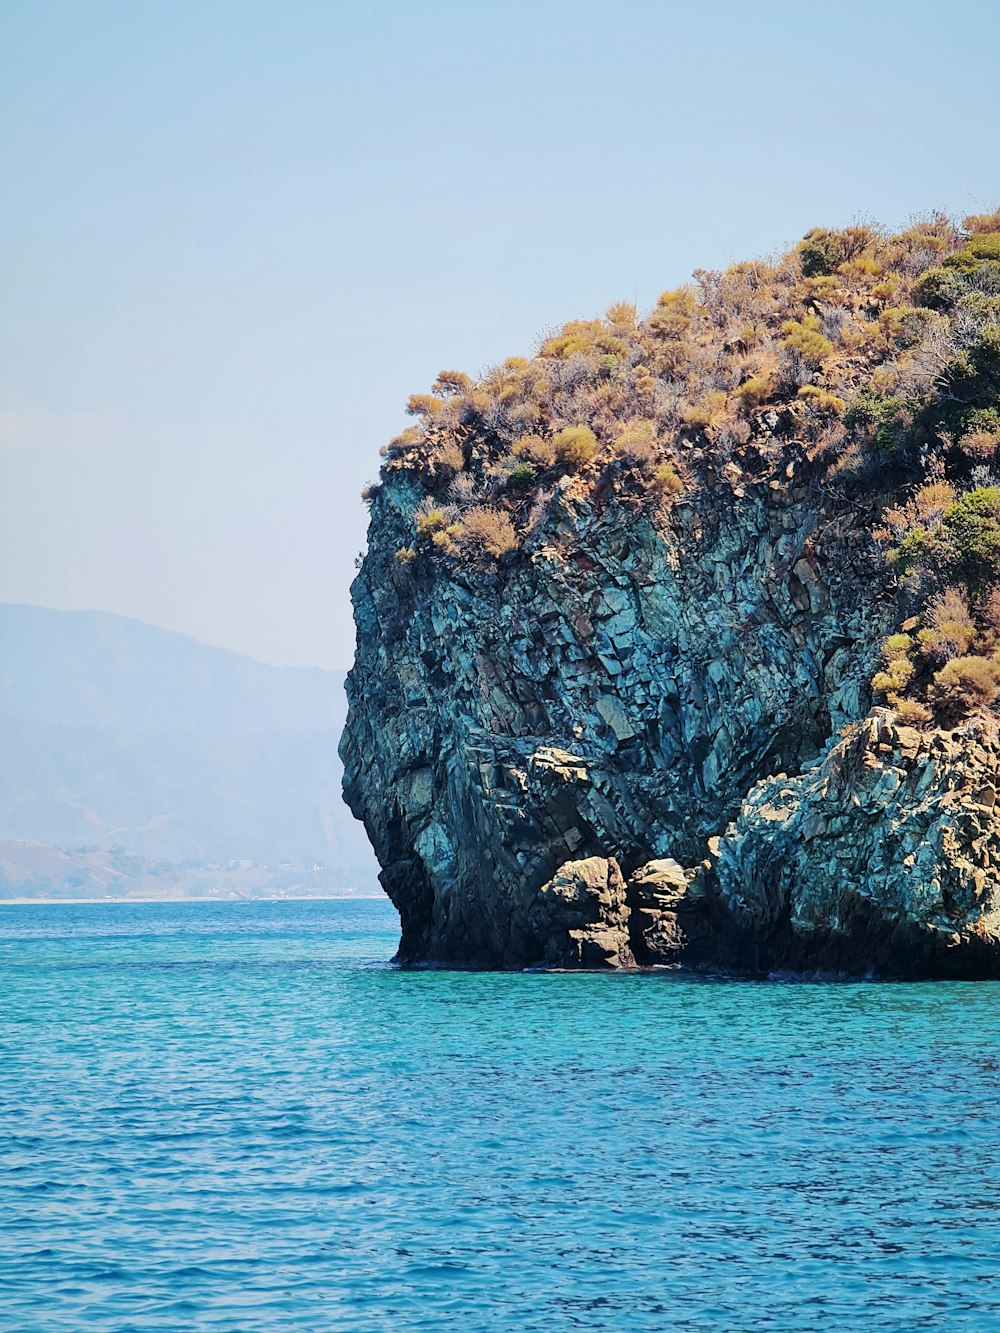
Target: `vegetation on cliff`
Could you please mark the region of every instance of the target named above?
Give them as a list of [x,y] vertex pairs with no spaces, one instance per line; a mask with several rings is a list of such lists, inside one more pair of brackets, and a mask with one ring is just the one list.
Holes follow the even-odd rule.
[[955,222],[936,214],[893,236],[871,226],[811,231],[788,255],[695,274],[693,284],[665,292],[645,319],[631,303],[614,303],[602,319],[572,321],[544,340],[534,358],[512,357],[476,381],[459,371],[442,371],[429,393],[412,395],[407,408],[417,421],[384,449],[383,475],[405,472],[424,493],[412,512],[412,539],[396,552],[401,576],[417,579],[439,565],[472,572],[531,552],[553,537],[546,523],[559,496],[600,507],[612,499],[659,522],[697,489],[724,487],[733,491],[770,473],[772,488],[785,484],[775,465],[792,445],[807,458],[831,505],[865,503],[873,515],[872,530],[897,578],[900,629],[885,641],[872,688],[910,723],[953,722],[964,710],[993,702],[1000,687],[1000,475],[994,472],[1000,443],[1000,216],[1000,212]]

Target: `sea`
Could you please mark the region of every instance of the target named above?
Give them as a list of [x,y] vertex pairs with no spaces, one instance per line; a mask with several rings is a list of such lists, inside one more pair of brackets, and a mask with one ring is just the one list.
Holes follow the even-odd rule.
[[0,1328],[15,1330],[498,1330],[943,1331],[1000,1329],[1000,992],[996,985],[749,981],[676,974],[503,974],[400,970],[391,964],[399,925],[387,900],[0,905]]

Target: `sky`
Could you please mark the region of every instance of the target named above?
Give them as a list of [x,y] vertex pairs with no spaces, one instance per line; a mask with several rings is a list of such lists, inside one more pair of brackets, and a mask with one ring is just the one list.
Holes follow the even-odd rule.
[[377,474],[379,446],[405,426],[404,403],[446,367],[477,373],[509,355],[530,353],[546,330],[626,298],[646,307],[692,272],[788,248],[810,227],[874,219],[895,227],[934,208],[959,216],[1000,205],[1000,7],[991,0],[842,0],[842,4],[522,0],[367,0],[0,0],[0,600],[119,612],[278,664],[348,667],[354,649],[348,589],[368,522],[359,490]]

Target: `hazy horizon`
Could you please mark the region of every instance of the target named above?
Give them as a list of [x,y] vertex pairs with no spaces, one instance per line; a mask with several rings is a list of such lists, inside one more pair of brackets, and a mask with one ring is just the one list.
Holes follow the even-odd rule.
[[[963,42],[962,59],[942,62],[928,32],[942,27],[937,6],[845,3],[835,15],[788,6],[524,3],[493,10],[448,3],[353,7],[302,0],[290,7],[222,0],[214,5],[10,0],[0,11],[0,165],[8,196],[0,220],[0,481],[0,600],[60,608],[110,611],[273,663],[346,669],[354,646],[348,591],[367,520],[358,492],[377,473],[379,446],[405,425],[404,402],[446,366],[473,372],[532,347],[546,328],[630,298],[645,307],[693,271],[790,246],[812,225],[842,225],[863,214],[893,226],[936,206],[958,215],[997,205],[994,153],[999,117],[991,41]],[[987,35],[996,11],[968,0],[949,10],[946,30]]]

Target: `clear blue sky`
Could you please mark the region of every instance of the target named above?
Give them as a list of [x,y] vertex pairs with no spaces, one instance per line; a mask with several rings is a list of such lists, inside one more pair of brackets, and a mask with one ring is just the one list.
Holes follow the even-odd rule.
[[402,426],[406,395],[426,388],[442,366],[475,371],[533,346],[542,330],[625,297],[645,305],[691,272],[790,245],[810,226],[871,217],[894,225],[934,207],[959,215],[1000,203],[1000,7],[991,2],[693,3],[648,2],[338,3],[313,0],[0,0],[0,599],[116,611],[281,663],[347,666],[354,645],[347,591],[367,519],[357,492],[377,472],[377,447]]

